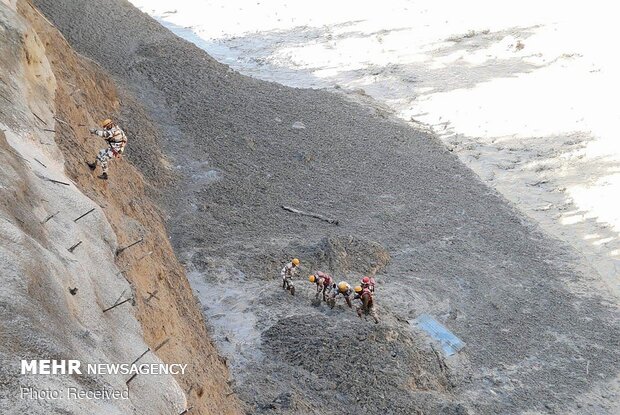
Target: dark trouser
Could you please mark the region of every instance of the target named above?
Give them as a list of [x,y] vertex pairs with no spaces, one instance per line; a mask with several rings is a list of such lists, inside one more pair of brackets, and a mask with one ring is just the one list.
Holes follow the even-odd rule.
[[365,308],[361,306],[357,308],[357,313],[360,318],[364,315],[364,317],[371,315],[376,323],[378,323],[379,322],[374,306],[372,306]]

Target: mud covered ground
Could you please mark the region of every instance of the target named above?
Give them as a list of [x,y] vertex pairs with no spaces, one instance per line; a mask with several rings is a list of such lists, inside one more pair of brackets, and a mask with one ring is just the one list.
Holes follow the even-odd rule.
[[[139,97],[160,126],[157,140],[177,180],[174,185],[158,188],[175,250],[184,259],[215,336],[235,375],[235,389],[252,413],[464,413],[511,414],[524,412],[617,413],[620,331],[616,304],[593,288],[597,277],[580,267],[572,250],[542,233],[467,169],[437,139],[391,118],[377,107],[362,106],[330,92],[289,88],[245,77],[214,61],[200,49],[176,37],[124,1],[38,0],[34,1],[78,50],[97,61]],[[372,270],[377,271],[380,325],[357,320],[350,310],[314,304],[306,276],[318,266],[351,281]],[[412,328],[408,322],[423,312],[434,315],[468,345],[457,356],[445,359],[425,335]],[[297,297],[289,297],[279,287],[278,270],[291,256],[300,256],[303,268]],[[337,218],[339,226],[283,211],[281,204]],[[136,157],[130,159],[150,178],[161,174]],[[131,113],[120,117],[131,125]]]

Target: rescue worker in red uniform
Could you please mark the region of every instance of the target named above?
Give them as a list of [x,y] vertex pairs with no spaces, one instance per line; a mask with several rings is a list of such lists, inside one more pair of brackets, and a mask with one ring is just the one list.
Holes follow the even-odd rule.
[[368,315],[372,316],[376,324],[380,323],[379,322],[374,305],[373,294],[369,288],[362,288],[360,285],[354,288],[356,293],[354,299],[359,299],[361,303],[357,308],[357,313],[360,318],[364,315],[365,320]]

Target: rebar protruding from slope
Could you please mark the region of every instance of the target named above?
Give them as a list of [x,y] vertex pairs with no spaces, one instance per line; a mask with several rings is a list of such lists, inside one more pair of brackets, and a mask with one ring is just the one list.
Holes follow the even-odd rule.
[[193,406],[191,406],[185,409],[181,412],[180,411],[179,415],[183,415],[188,413],[189,411],[193,409]]
[[95,211],[95,208],[92,208],[92,209],[78,217],[79,218],[77,218],[72,221],[76,222],[94,211]]
[[129,384],[137,375],[137,373],[135,373],[126,381],[126,385],[130,385]]
[[103,314],[104,313],[121,305],[128,302],[133,300],[133,297],[131,297],[115,304],[110,307],[107,308],[103,310]]
[[[134,262],[136,263],[149,256],[152,255],[153,251],[151,251],[143,255]],[[127,270],[132,266],[128,264],[126,267],[119,271],[116,275],[119,275],[127,271]]]
[[44,224],[46,223],[54,217],[59,213],[61,212],[59,211],[56,212],[46,217],[41,223]]
[[156,352],[169,342],[170,338],[167,338],[159,344],[153,351],[154,352]]
[[124,251],[142,242],[143,242],[144,238],[142,236],[140,239],[132,243],[127,246],[117,249],[116,254],[117,256]]
[[47,123],[40,117],[35,113],[32,111],[30,112],[40,121],[45,125],[47,126]]
[[82,241],[81,240],[69,248],[68,249],[69,252],[72,253],[73,253],[73,252],[76,248],[82,244]]
[[[146,351],[145,351],[137,358],[130,364],[133,365],[136,363],[152,349],[148,348],[147,349]],[[169,337],[160,344],[160,345],[156,347],[153,351],[154,352],[158,351],[161,347],[169,341]],[[137,372],[136,374],[134,374],[126,381],[126,385],[130,385],[128,384],[137,376]]]
[[72,128],[70,124],[63,120],[55,116],[53,118],[58,122],[67,126],[70,128]]
[[34,158],[35,161],[44,167],[47,168],[47,166],[36,158]]
[[143,353],[132,362],[130,366],[135,364],[136,363],[143,357],[152,349],[148,348],[143,352]]
[[158,300],[160,299],[157,296],[158,290],[153,291],[155,292],[151,292],[147,291],[147,294],[149,294],[149,297],[145,299],[145,303],[149,303],[149,301],[153,298],[154,298]]
[[58,184],[61,184],[66,186],[70,186],[70,183],[60,181],[48,178],[45,178],[45,180]]
[[125,293],[127,289],[124,289],[120,296],[118,297],[114,303],[115,304],[119,302]]

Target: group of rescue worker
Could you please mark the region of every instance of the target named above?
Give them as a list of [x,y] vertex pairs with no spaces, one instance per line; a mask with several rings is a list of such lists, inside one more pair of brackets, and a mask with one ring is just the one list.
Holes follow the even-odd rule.
[[[355,308],[359,317],[370,315],[374,319],[375,323],[379,323],[374,305],[375,282],[373,278],[367,276],[362,278],[359,285],[352,288],[348,282],[342,280],[337,284],[332,276],[322,271],[317,271],[309,277],[309,282],[316,284],[316,300],[320,297],[333,309],[341,295],[349,308],[353,308],[352,301],[359,300],[360,304]],[[107,142],[108,146],[100,150],[94,162],[86,162],[91,171],[95,170],[99,163],[102,169],[102,174],[97,177],[103,180],[108,180],[109,161],[115,158],[120,158],[124,151],[127,144],[127,138],[125,132],[115,123],[110,119],[105,119],[100,124],[101,129],[91,128],[89,133],[101,137]],[[292,279],[297,273],[300,262],[298,258],[294,258],[281,269],[282,288],[294,295],[295,291]]]
[[[375,323],[379,322],[374,304],[375,282],[373,278],[366,276],[361,279],[359,284],[353,288],[348,282],[344,281],[336,282],[332,276],[322,271],[316,271],[308,277],[308,280],[316,285],[316,291],[315,298],[318,299],[322,296],[322,300],[326,302],[330,308],[334,308],[338,298],[342,297],[349,308],[353,308],[353,301],[359,300],[359,304],[356,307],[357,314],[360,318],[370,316],[374,319]],[[292,279],[298,273],[300,262],[299,258],[294,258],[283,267],[280,274],[282,279],[282,288],[289,291],[293,295],[296,293]]]

